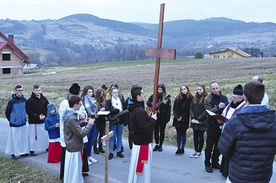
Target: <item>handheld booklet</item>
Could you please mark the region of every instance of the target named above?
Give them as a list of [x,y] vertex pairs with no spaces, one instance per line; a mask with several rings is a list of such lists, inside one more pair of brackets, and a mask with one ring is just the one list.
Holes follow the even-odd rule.
[[104,115],[105,116],[110,114],[110,111],[100,111],[96,114],[99,115]]
[[223,122],[223,123],[228,121],[228,119],[220,114],[217,114],[211,111],[206,109],[206,110],[210,116],[211,116],[217,119],[218,120]]

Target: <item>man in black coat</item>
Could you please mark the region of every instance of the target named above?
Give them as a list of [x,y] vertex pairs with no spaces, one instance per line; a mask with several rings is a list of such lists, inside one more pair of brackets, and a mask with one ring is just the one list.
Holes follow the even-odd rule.
[[49,103],[46,97],[42,94],[41,89],[39,85],[35,85],[34,84],[33,89],[31,96],[27,101],[26,104],[26,111],[28,115],[29,128],[30,138],[30,155],[32,156],[36,156],[35,151],[40,151],[47,150],[49,141],[48,138],[48,132],[45,130],[44,125],[44,121],[46,117],[47,113],[47,106]]
[[[221,133],[220,125],[221,125],[217,120],[217,119],[211,116],[208,116],[207,121],[207,137],[205,153],[205,169],[208,173],[212,173],[213,172],[212,168],[220,169],[219,158],[220,153],[219,152],[217,146]],[[210,94],[205,98],[204,103],[205,109],[209,110],[217,114],[221,114],[223,110],[227,105],[228,104],[228,100],[226,96],[222,94],[220,90],[219,85],[216,81],[212,81],[210,85],[211,94]],[[211,159],[212,163],[209,163]]]

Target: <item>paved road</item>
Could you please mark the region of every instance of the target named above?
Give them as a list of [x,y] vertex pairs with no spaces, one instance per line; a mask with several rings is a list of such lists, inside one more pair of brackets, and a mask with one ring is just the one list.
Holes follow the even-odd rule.
[[[170,183],[183,182],[196,183],[200,182],[205,183],[225,183],[225,178],[215,168],[214,173],[207,173],[204,168],[204,157],[196,158],[190,158],[190,154],[192,154],[194,150],[187,148],[185,150],[185,154],[182,156],[176,156],[174,155],[176,148],[173,146],[165,145],[162,152],[153,152],[152,179],[152,183],[156,183],[163,182]],[[125,157],[123,159],[116,157],[108,162],[109,164],[109,183],[123,183],[127,182],[128,171],[129,167],[130,159],[130,155],[126,139],[124,139],[123,142],[125,149],[124,153]],[[54,176],[59,177],[59,170],[60,164],[52,164],[46,163],[47,159],[47,152],[40,152],[37,156],[33,157],[20,158],[18,161],[30,164],[38,168],[48,172]],[[99,161],[98,162],[90,166],[89,176],[85,177],[85,182],[94,183],[98,183],[104,182],[104,158],[103,154],[97,155],[92,156]],[[8,124],[6,119],[0,118],[0,154],[4,155],[6,145],[8,130]],[[274,162],[274,174],[270,182],[276,182],[276,165]]]

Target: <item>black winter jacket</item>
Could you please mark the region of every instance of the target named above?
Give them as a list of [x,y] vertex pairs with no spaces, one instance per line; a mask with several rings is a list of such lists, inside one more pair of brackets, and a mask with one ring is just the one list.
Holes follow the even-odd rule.
[[190,127],[194,129],[195,130],[206,131],[207,115],[207,113],[204,106],[204,103],[200,103],[200,98],[194,103],[195,98],[193,98],[192,102],[191,100],[190,110],[190,114],[191,120],[193,119],[197,120],[202,123],[201,124],[197,124],[191,123]]
[[[170,121],[171,111],[171,100],[169,99],[165,102],[167,103],[162,103],[161,104],[157,110],[157,121],[161,121],[161,120],[166,123],[168,123]],[[146,104],[148,105],[146,106],[152,107],[153,97],[153,95],[151,95]],[[161,94],[159,94],[157,98],[157,100],[156,104],[160,103],[163,99],[163,95]]]
[[[220,95],[209,94],[206,98],[205,96],[204,105],[206,110],[207,109],[217,114],[222,114],[224,108],[221,108],[221,110],[218,106],[220,102],[226,103],[225,104],[225,106],[227,106],[229,102],[226,96],[221,94],[221,92],[220,91]],[[221,131],[219,127],[220,125],[214,117],[208,116],[207,121],[207,131],[210,133],[217,134],[221,133]]]
[[274,158],[276,151],[276,122],[275,111],[269,109],[264,106],[246,106],[245,108],[227,122],[219,140],[218,147],[219,151],[225,156],[230,156],[229,173],[229,178],[232,183],[252,183],[256,182],[261,183],[268,183],[272,175],[272,169]]
[[47,116],[47,106],[49,103],[46,97],[45,97],[42,93],[40,98],[37,98],[34,93],[32,93],[30,98],[27,100],[26,105],[26,111],[28,115],[28,120],[29,124],[40,124],[44,123],[44,120],[39,120],[39,116],[42,114],[46,116]]
[[132,134],[133,141],[135,145],[146,145],[152,142],[153,133],[153,129],[155,122],[155,120],[154,119],[149,117],[143,107],[142,108],[143,103],[137,102],[132,103],[134,104],[129,105],[128,109],[129,111],[130,123],[131,129],[130,133]]
[[[192,97],[188,99],[186,95],[182,95],[183,98],[180,100],[176,98],[174,102],[173,111],[174,117],[173,122],[173,126],[175,126],[177,128],[186,129],[184,130],[188,129],[189,125],[190,113],[190,105],[193,98]],[[176,119],[178,118],[181,117],[182,119],[183,120],[179,121]]]

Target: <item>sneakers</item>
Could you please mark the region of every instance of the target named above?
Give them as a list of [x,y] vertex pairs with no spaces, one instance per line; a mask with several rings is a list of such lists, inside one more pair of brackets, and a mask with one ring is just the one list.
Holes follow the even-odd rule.
[[89,166],[93,164],[92,162],[88,160],[88,164]]
[[196,152],[189,157],[193,158],[197,158],[201,156],[201,152]]
[[92,163],[97,163],[97,160],[91,157],[90,158],[89,156],[88,161]]
[[157,144],[153,149],[153,151],[157,151],[159,148],[159,146]]
[[201,152],[197,152],[195,156],[195,158],[197,158],[201,156]]
[[210,166],[206,166],[205,168],[206,172],[211,173],[213,173],[213,171],[211,167]]
[[124,154],[123,156],[122,152],[117,152],[117,156],[121,158],[124,158]]
[[109,153],[108,159],[110,160],[113,159],[114,155],[113,157],[113,153]]

